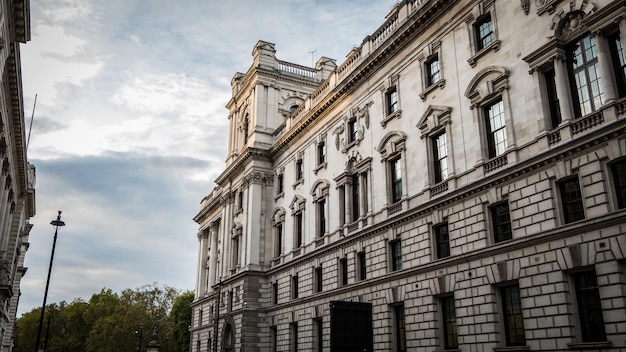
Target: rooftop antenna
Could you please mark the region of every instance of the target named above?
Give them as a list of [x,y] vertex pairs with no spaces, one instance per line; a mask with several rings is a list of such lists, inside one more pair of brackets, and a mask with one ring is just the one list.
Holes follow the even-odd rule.
[[34,114],[37,100],[37,95],[36,93],[34,100],[34,102],[31,117],[28,133],[26,144],[26,150],[28,149],[32,128],[34,118]]
[[312,62],[311,67],[314,67],[315,65],[316,54],[317,50],[316,49],[312,51],[309,51],[309,55],[310,53],[312,57]]

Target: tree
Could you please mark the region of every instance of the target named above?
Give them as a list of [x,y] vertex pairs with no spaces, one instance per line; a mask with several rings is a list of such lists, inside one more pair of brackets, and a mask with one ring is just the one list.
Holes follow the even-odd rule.
[[[179,319],[189,319],[185,324],[189,325],[191,313],[189,305],[194,297],[188,298],[189,292],[180,295],[176,289],[155,283],[134,289],[126,289],[120,294],[115,293],[110,289],[104,288],[98,293],[92,295],[88,302],[78,298],[70,303],[51,304],[46,307],[41,349],[47,336],[46,331],[50,332],[47,341],[47,352],[106,352],[133,351],[139,342],[140,324],[144,325],[142,338],[141,351],[145,351],[152,336],[153,327],[157,330],[159,342],[166,351],[185,351],[173,337],[175,329],[175,316],[185,316]],[[17,321],[14,352],[30,352],[34,350],[40,312],[40,308],[36,308],[20,317]],[[189,312],[182,313],[187,308]],[[178,298],[185,295],[185,299]]]
[[173,321],[173,339],[175,344],[173,352],[185,352],[189,350],[190,338],[189,327],[191,324],[192,313],[191,304],[194,298],[193,292],[188,291],[183,293],[176,298],[172,307],[171,314]]

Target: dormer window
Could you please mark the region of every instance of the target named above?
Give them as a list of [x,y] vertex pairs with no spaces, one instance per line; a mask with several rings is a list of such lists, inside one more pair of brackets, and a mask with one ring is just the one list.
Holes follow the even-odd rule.
[[292,114],[298,109],[299,105],[295,104],[293,105],[291,105],[289,109],[289,113]]

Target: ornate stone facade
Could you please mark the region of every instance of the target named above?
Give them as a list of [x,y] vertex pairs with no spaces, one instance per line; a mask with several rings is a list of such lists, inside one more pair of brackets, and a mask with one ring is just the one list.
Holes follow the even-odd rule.
[[253,64],[245,74],[237,73],[232,80],[233,97],[227,106],[231,123],[227,165],[212,193],[203,200],[195,219],[199,226],[198,278],[191,330],[192,351],[505,351],[626,350],[626,61],[622,38],[626,32],[626,4],[622,1],[499,1],[403,0],[385,17],[386,21],[337,67],[333,59],[321,58],[313,69],[277,60],[274,44],[259,41],[253,51]]
[[2,0],[0,7],[0,24],[2,28],[0,36],[0,117],[0,162],[2,166],[0,174],[0,337],[2,351],[7,352],[13,350],[13,339],[17,309],[20,293],[20,282],[27,269],[23,267],[25,254],[28,248],[28,238],[31,227],[29,220],[35,213],[35,167],[28,162],[26,152],[26,130],[22,92],[20,52],[20,43],[25,43],[30,40],[30,25],[29,0],[18,0],[14,1]]

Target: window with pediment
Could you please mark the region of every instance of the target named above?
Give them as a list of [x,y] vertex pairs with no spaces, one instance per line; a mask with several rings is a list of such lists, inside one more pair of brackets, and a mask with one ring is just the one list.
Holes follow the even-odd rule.
[[407,193],[406,170],[405,143],[407,135],[402,132],[398,131],[392,131],[383,137],[377,149],[381,155],[381,160],[385,167],[386,186],[387,190],[388,210],[393,213],[402,209],[400,201],[404,199]]
[[431,105],[426,110],[416,126],[420,129],[420,138],[425,141],[428,153],[429,173],[430,184],[435,185],[431,189],[431,196],[445,191],[448,189],[446,181],[452,171],[451,152],[450,130],[451,114],[452,108],[444,106],[437,106]]
[[418,59],[422,68],[422,92],[419,96],[424,102],[430,93],[438,88],[443,89],[445,86],[445,81],[443,71],[441,48],[441,42],[438,41],[427,46],[425,50],[418,56]]
[[395,74],[386,80],[382,89],[383,113],[383,118],[380,123],[384,127],[393,119],[401,117],[402,110],[401,109],[400,88],[399,81],[399,75]]
[[329,186],[329,182],[325,180],[318,180],[313,187],[311,193],[315,209],[315,216],[316,228],[315,232],[316,238],[320,238],[328,233],[327,218],[328,220],[328,206]]
[[492,51],[499,51],[501,43],[498,37],[495,6],[495,1],[485,1],[477,4],[473,9],[470,16],[465,20],[469,27],[470,41],[474,54],[468,60],[469,65],[474,67],[479,59]]
[[514,145],[512,128],[506,126],[513,126],[507,93],[508,87],[508,71],[501,67],[491,66],[482,70],[473,78],[465,92],[465,96],[470,99],[471,107],[480,137],[482,159],[486,161],[482,164],[486,173],[507,165],[508,161],[507,155],[509,146]]
[[284,231],[285,215],[285,211],[283,208],[279,208],[274,211],[272,218],[273,232],[274,232],[273,241],[273,246],[274,250],[273,253],[275,258],[280,257],[284,252]]
[[290,208],[292,212],[293,228],[293,248],[297,249],[304,245],[305,237],[305,226],[304,221],[305,199],[299,196],[295,196],[290,205]]

